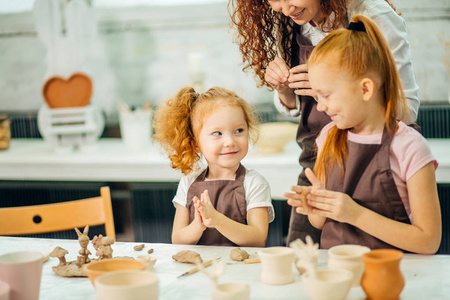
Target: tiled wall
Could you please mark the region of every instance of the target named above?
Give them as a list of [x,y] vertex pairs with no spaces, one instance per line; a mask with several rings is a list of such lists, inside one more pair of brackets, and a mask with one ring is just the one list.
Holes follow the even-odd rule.
[[[205,5],[169,6],[146,6],[119,8],[94,8],[93,12],[98,22],[98,30],[93,43],[86,43],[81,46],[90,54],[81,70],[89,73],[94,81],[94,94],[91,101],[106,111],[109,123],[116,123],[116,105],[119,98],[131,105],[141,105],[148,100],[156,105],[175,93],[178,88],[191,82],[189,75],[189,54],[202,52],[206,87],[221,85],[235,90],[249,101],[255,103],[271,103],[271,95],[265,88],[257,89],[252,75],[241,72],[241,58],[237,47],[232,41],[232,33],[229,29],[229,16],[227,10],[227,1]],[[41,91],[42,83],[48,73],[48,66],[45,46],[37,36],[31,12],[0,15],[0,111],[37,111],[43,102]],[[449,95],[450,50],[449,11],[448,0],[395,0],[394,2],[407,21],[416,79],[420,87],[420,97],[422,101],[448,101]]]

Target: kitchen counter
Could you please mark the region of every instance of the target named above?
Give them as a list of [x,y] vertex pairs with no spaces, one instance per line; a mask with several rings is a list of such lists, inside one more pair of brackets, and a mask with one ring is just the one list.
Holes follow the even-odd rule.
[[[102,181],[125,182],[169,182],[178,181],[183,174],[172,169],[169,160],[157,145],[151,145],[144,150],[135,152],[126,150],[122,140],[117,138],[103,138],[91,147],[65,153],[56,153],[43,139],[12,139],[9,149],[0,152],[0,180],[47,181]],[[255,169],[269,181],[274,199],[283,199],[282,194],[289,190],[290,186],[296,184],[298,175],[301,169],[298,160],[301,151],[296,143],[293,141],[286,145],[283,153],[273,154],[260,154],[254,149],[250,149],[249,153],[243,161],[243,165],[250,169]],[[439,162],[439,166],[436,172],[437,183],[450,183],[450,156],[448,152],[450,148],[450,139],[428,139],[433,154]]]

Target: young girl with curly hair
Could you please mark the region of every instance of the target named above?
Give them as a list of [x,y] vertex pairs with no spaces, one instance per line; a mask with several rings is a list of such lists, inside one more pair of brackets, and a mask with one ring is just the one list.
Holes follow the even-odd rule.
[[323,128],[317,140],[318,156],[313,172],[308,168],[305,173],[313,186],[296,186],[291,189],[296,193],[286,193],[288,203],[296,207],[297,212],[308,215],[311,224],[322,230],[321,247],[326,249],[341,244],[358,244],[374,248],[397,248],[405,251],[423,254],[433,254],[439,249],[442,231],[441,216],[435,176],[436,162],[424,137],[418,132],[398,119],[400,115],[406,117],[409,112],[394,58],[382,33],[370,18],[356,14],[347,29],[339,29],[332,32],[316,46],[308,60],[309,79],[311,87],[317,96],[317,109],[331,117],[332,121]]
[[[415,123],[419,106],[418,90],[413,71],[405,21],[395,10],[389,0],[231,0],[229,6],[233,23],[236,29],[236,39],[245,64],[244,69],[252,69],[257,76],[259,86],[265,85],[276,91],[274,99],[276,108],[282,113],[291,116],[301,116],[297,136],[297,141],[302,150],[299,161],[303,169],[298,179],[298,185],[311,185],[304,173],[305,168],[314,168],[316,153],[314,142],[319,132],[331,120],[326,114],[317,110],[315,98],[316,94],[310,86],[306,61],[313,48],[332,31],[339,28],[346,28],[351,18],[356,14],[366,15],[374,20],[387,40],[394,57],[408,103],[409,115],[402,120],[407,124]],[[303,238],[310,234],[317,243],[320,238],[320,231],[311,226],[308,219],[292,210],[287,243],[297,238]]]
[[[265,246],[268,232],[268,224],[275,218],[272,204],[269,184],[260,174],[253,170],[247,170],[240,162],[248,153],[249,141],[256,142],[258,135],[258,118],[256,112],[247,102],[231,91],[220,87],[214,87],[198,95],[192,87],[187,86],[180,89],[174,98],[170,99],[156,111],[153,124],[155,131],[154,138],[168,154],[174,168],[186,175],[181,179],[173,202],[176,208],[172,234],[172,242],[178,244],[223,245],[256,246],[261,247]],[[207,162],[206,168],[201,168],[201,157]]]

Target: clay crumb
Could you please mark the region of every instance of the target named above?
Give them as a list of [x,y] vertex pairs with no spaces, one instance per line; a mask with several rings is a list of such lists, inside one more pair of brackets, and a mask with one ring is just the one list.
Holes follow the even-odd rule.
[[143,249],[145,245],[143,244],[138,245],[134,246],[134,250],[137,251],[141,251]]
[[183,250],[172,256],[173,259],[179,262],[183,263],[187,263],[198,264],[203,263],[203,262],[200,256],[197,252],[189,250]]
[[230,258],[235,261],[243,261],[249,257],[249,255],[246,251],[241,249],[238,247],[236,248],[234,248],[230,253]]
[[152,248],[148,250],[147,253],[150,254],[154,252],[154,249]]

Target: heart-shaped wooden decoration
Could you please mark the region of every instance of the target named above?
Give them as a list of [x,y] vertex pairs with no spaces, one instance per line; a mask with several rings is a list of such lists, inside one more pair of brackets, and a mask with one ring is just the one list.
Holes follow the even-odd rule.
[[80,107],[88,105],[92,94],[92,81],[86,74],[76,73],[71,76],[68,80],[58,77],[50,77],[45,83],[43,87],[43,97],[50,108],[57,108]]

